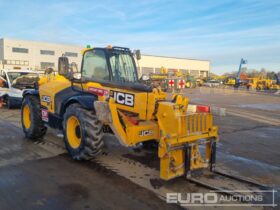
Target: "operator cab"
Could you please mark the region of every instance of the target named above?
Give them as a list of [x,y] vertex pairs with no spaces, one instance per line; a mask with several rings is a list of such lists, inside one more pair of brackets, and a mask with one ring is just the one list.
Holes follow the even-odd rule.
[[82,68],[82,73],[83,77],[89,80],[114,81],[117,82],[138,82],[138,76],[135,63],[132,54],[128,48],[119,48],[113,47],[115,48],[96,48],[89,50],[84,53]]
[[[88,82],[97,82],[104,85],[109,86],[121,86],[125,88],[149,92],[153,91],[151,87],[140,83],[140,81],[138,78],[138,74],[136,64],[134,59],[134,55],[129,48],[117,47],[109,47],[105,48],[94,48],[86,50],[83,54],[83,58],[81,70],[80,74],[81,81]],[[140,51],[136,51],[135,55],[137,60],[141,58]],[[65,60],[65,56],[60,58],[60,63],[62,62],[62,58],[64,59],[63,63],[70,63]],[[63,70],[63,74],[65,74],[65,70]],[[66,64],[67,67],[70,64]]]

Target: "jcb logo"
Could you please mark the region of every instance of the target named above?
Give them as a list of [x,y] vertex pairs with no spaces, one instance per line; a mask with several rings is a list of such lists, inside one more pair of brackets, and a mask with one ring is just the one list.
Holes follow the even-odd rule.
[[143,130],[139,132],[139,136],[145,137],[143,136],[149,136],[153,135],[153,131],[151,130]]
[[116,103],[124,105],[133,107],[134,105],[134,95],[132,94],[120,92],[114,91],[110,91],[110,96],[113,97]]

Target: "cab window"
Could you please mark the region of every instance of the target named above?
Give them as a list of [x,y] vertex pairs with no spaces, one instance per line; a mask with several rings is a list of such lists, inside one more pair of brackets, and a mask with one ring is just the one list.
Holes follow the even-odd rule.
[[84,55],[84,58],[82,72],[83,77],[88,78],[86,79],[108,80],[110,79],[109,72],[106,60],[105,52],[103,50],[95,49],[94,50],[86,52]]

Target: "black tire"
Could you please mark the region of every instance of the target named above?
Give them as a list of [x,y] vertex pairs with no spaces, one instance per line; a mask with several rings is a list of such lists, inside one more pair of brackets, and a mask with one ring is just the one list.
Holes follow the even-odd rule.
[[[101,122],[97,118],[92,111],[89,111],[83,108],[78,104],[71,104],[66,110],[64,115],[63,126],[64,140],[66,148],[73,159],[78,160],[88,160],[96,156],[101,153],[104,143],[102,138],[103,136],[103,126]],[[67,134],[67,120],[73,115],[79,122],[79,129],[81,142],[77,148],[73,148],[69,142]]]
[[8,95],[6,98],[6,105],[8,109],[11,109],[15,108],[15,103]]
[[[38,97],[36,96],[28,95],[24,97],[21,109],[21,118],[22,128],[25,134],[25,137],[32,140],[36,140],[40,139],[46,134],[47,128],[42,120],[41,113],[40,105],[40,101]],[[26,128],[24,124],[24,119],[23,111],[25,106],[28,106],[30,110],[30,118],[31,124],[29,128]]]
[[149,150],[157,150],[158,148],[158,141],[154,140],[150,140],[148,141],[144,141],[143,144],[143,148]]

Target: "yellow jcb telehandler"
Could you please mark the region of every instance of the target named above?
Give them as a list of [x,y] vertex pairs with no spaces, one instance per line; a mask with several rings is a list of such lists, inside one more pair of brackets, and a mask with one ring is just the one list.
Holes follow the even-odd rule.
[[33,140],[41,138],[45,135],[48,127],[62,130],[66,148],[73,158],[79,160],[88,160],[102,152],[104,132],[112,132],[123,146],[134,146],[142,142],[153,140],[158,141],[158,156],[160,160],[160,177],[166,181],[178,176],[189,175],[191,171],[203,168],[212,168],[215,163],[215,149],[218,138],[218,127],[213,125],[213,119],[209,106],[195,105],[189,105],[189,99],[179,94],[173,96],[172,100],[167,100],[167,95],[159,89],[142,84],[140,80],[146,80],[145,75],[139,80],[134,56],[140,60],[140,52],[132,53],[128,48],[116,47],[108,47],[104,48],[91,48],[84,51],[81,69],[79,72],[72,72],[67,57],[59,57],[58,75],[49,74],[39,80],[34,89],[25,91],[21,110],[23,131],[26,137]]

